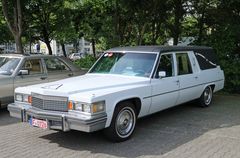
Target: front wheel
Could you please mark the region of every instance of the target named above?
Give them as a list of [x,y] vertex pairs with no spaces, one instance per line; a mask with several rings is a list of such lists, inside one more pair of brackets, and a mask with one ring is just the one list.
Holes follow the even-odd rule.
[[121,103],[115,108],[111,124],[108,128],[104,130],[104,132],[107,138],[108,138],[112,141],[117,142],[121,142],[129,139],[133,133],[135,128],[136,122],[136,112],[134,104],[133,104],[130,102],[125,102]]
[[199,97],[199,102],[201,107],[207,107],[211,104],[213,95],[213,92],[211,86],[207,86],[204,90],[200,98]]

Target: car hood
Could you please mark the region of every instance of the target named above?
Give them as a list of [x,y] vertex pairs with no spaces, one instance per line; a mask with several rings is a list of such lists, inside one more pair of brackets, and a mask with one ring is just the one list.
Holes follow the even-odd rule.
[[1,75],[0,73],[0,79],[11,78],[11,76],[5,75]]
[[15,92],[32,94],[30,93],[37,93],[45,95],[63,96],[67,96],[78,93],[82,93],[92,91],[90,92],[102,90],[103,91],[106,89],[112,88],[116,88],[130,86],[146,83],[149,83],[150,79],[149,78],[130,76],[115,75],[105,74],[87,74],[85,75],[79,76],[53,82],[49,83],[41,84],[30,86],[19,88],[16,89]]

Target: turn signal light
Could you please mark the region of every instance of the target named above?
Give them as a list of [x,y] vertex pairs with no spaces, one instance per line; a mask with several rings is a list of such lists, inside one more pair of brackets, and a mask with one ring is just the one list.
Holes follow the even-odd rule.
[[70,101],[68,103],[68,108],[69,110],[73,110],[73,103],[74,102]]

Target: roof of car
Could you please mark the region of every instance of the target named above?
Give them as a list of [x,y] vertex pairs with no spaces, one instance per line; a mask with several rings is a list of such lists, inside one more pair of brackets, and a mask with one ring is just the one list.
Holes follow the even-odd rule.
[[35,56],[40,57],[51,57],[51,55],[39,54],[24,54],[12,53],[9,53],[5,54],[0,54],[0,56],[16,57],[37,57]]
[[0,54],[0,56],[4,56],[15,57],[23,57],[25,55],[21,54],[10,53],[6,54]]
[[201,46],[130,46],[126,47],[120,47],[112,48],[106,51],[109,52],[120,52],[127,51],[132,52],[136,51],[141,52],[161,52],[176,51],[180,51],[197,50],[208,50],[212,49],[211,47]]

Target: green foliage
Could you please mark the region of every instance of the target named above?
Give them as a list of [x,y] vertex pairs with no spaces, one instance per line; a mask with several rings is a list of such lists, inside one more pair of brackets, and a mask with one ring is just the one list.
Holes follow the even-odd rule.
[[212,20],[206,22],[206,26],[211,26],[211,32],[209,35],[205,35],[206,41],[205,39],[204,43],[215,48],[222,68],[223,68],[225,75],[225,91],[233,93],[240,93],[240,29],[239,31],[240,25],[240,2],[237,0],[233,0],[229,1],[220,1],[217,3],[217,7],[213,9],[208,13]]
[[52,50],[50,44],[51,40],[56,37],[55,36],[56,32],[57,31],[59,27],[64,26],[64,20],[61,15],[65,15],[63,8],[64,4],[64,0],[35,0],[27,0],[29,1],[29,3],[25,5],[26,11],[25,10],[26,20],[28,27],[25,29],[29,32],[36,32],[33,36],[34,39],[43,41],[47,45],[48,49],[50,55],[52,55]]
[[[195,37],[196,41],[191,44],[200,45],[207,45],[216,49],[221,65],[224,70],[226,79],[225,90],[229,92],[240,93],[240,66],[239,62],[240,58],[240,0],[231,0],[227,1],[217,0],[141,0],[63,0],[22,0],[23,5],[24,27],[23,35],[26,43],[30,36],[49,43],[53,39],[57,40],[64,48],[64,44],[73,43],[82,37],[93,43],[93,48],[96,44],[96,52],[101,52],[109,48],[117,46],[138,45],[160,45],[165,44],[168,39],[173,38],[175,43],[182,37]],[[11,40],[11,36],[6,28],[6,23],[0,13],[0,32],[1,36],[0,43]],[[89,68],[96,59],[92,56],[88,56],[75,62],[79,67]]]
[[14,41],[13,36],[8,28],[8,27],[5,21],[1,21],[1,18],[0,20],[0,33],[1,37],[0,40],[0,44],[11,42],[13,42]]
[[235,38],[234,38],[236,35],[235,31],[234,31],[229,28],[225,27],[221,27],[215,32],[210,36],[210,42],[209,42],[212,47],[216,49],[217,54],[219,58],[220,64],[225,74],[225,91],[235,93],[239,93],[240,91],[240,59],[239,48],[237,48]]
[[97,59],[91,55],[86,55],[85,57],[78,60],[73,63],[76,64],[78,67],[86,69],[92,68],[91,67],[95,62]]
[[[0,12],[0,33],[1,37],[0,40],[0,44],[6,43],[14,41],[13,37],[9,29],[8,28],[7,24],[5,20],[2,12]],[[0,3],[0,11],[2,10],[1,1]]]

